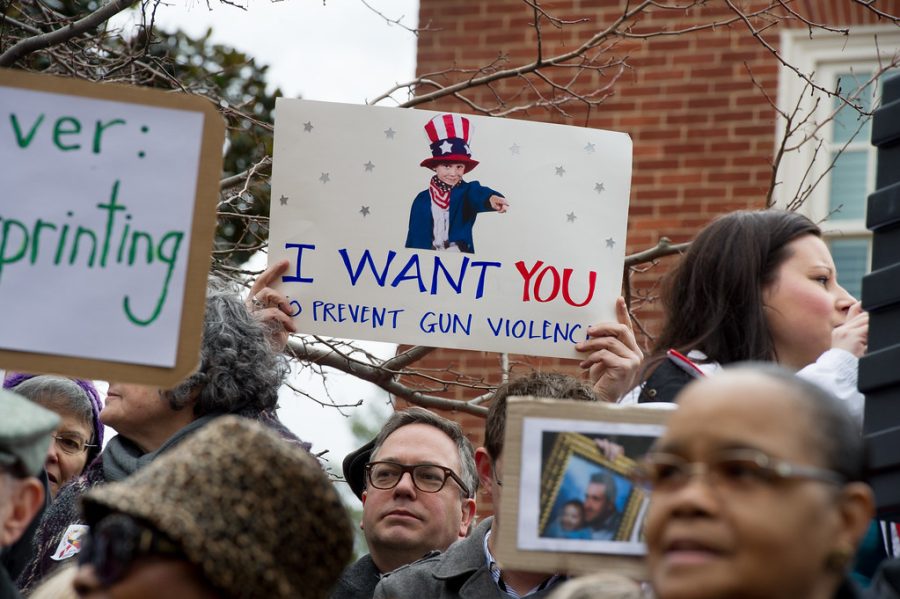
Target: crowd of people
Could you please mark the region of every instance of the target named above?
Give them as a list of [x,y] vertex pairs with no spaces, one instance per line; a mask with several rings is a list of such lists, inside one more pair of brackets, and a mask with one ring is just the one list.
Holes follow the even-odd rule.
[[[900,563],[886,557],[893,543],[876,521],[861,429],[865,400],[856,389],[857,363],[866,350],[869,317],[838,283],[835,265],[816,225],[796,213],[768,210],[737,212],[720,217],[704,228],[666,280],[663,293],[664,327],[646,357],[636,340],[623,299],[616,304],[617,322],[596,324],[578,347],[587,379],[539,371],[504,383],[494,393],[485,422],[483,446],[474,448],[458,424],[420,407],[395,412],[372,441],[345,457],[344,480],[363,503],[360,524],[368,552],[351,563],[353,526],[334,485],[308,448],[277,419],[277,394],[288,370],[281,352],[294,328],[285,298],[270,286],[288,264],[279,262],[256,281],[246,302],[232,288],[211,284],[208,294],[198,370],[171,389],[111,382],[104,402],[91,382],[58,376],[7,373],[0,396],[0,597],[285,597],[347,599],[464,598],[853,599],[900,599]],[[664,431],[642,458],[634,478],[651,494],[644,523],[647,581],[631,580],[613,570],[582,576],[508,568],[496,560],[500,523],[515,518],[502,510],[507,399],[512,396],[632,404],[676,403]],[[552,536],[606,541],[618,527],[615,478],[600,473],[589,480],[584,495],[563,505]],[[477,491],[493,505],[493,516],[476,521]],[[104,443],[104,425],[118,433]]]

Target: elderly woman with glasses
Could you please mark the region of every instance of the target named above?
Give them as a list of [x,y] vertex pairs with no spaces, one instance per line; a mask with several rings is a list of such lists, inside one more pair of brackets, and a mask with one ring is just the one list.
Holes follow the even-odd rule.
[[673,412],[666,431],[647,455],[645,473],[652,490],[645,527],[651,583],[658,599],[848,599],[861,596],[848,579],[849,564],[873,516],[873,492],[862,480],[864,463],[861,433],[844,404],[819,388],[774,365],[743,365],[688,385],[678,397],[679,408]]
[[233,288],[215,282],[207,294],[198,369],[171,389],[116,382],[110,383],[105,404],[100,416],[103,423],[118,433],[82,475],[63,488],[43,517],[35,539],[37,554],[18,580],[20,588],[29,590],[58,567],[73,562],[87,528],[78,511],[80,497],[93,487],[128,478],[223,415],[232,414],[259,421],[296,445],[308,448],[280,423],[276,415],[279,388],[287,372],[286,359],[278,353],[267,321],[251,314]]
[[90,381],[47,375],[31,375],[19,373],[11,373],[6,376],[3,386],[56,413],[62,420],[54,435],[54,440],[51,444],[45,466],[49,484],[50,496],[55,497],[63,485],[80,474],[99,454],[103,439],[103,426],[100,421],[101,403],[96,389]]

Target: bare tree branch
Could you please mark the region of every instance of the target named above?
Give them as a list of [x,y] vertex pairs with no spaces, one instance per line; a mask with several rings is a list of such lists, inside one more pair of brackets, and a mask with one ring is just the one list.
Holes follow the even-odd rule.
[[11,47],[0,55],[0,67],[7,67],[31,53],[55,45],[63,43],[71,39],[82,35],[103,24],[115,15],[129,7],[136,0],[113,0],[81,19],[64,27],[48,33],[42,33],[33,37],[24,39]]
[[625,257],[625,268],[650,262],[659,258],[683,252],[690,244],[689,242],[676,244],[672,244],[670,238],[662,237],[655,247],[644,250]]

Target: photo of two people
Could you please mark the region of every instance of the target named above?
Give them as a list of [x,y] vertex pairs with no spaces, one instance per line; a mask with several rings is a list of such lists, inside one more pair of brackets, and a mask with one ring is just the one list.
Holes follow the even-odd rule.
[[544,431],[543,436],[543,453],[545,457],[542,467],[539,536],[543,538],[568,539],[591,541],[614,541],[641,542],[642,515],[648,499],[645,490],[635,484],[633,477],[639,456],[644,454],[652,442],[652,438],[598,436],[575,433]]

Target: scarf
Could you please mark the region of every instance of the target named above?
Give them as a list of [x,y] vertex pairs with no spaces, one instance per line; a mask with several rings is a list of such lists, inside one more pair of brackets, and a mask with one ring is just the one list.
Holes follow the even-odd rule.
[[[450,193],[454,186],[449,185],[440,180],[435,174],[431,180],[429,188],[432,201],[437,207],[443,210],[447,210],[450,202]],[[459,185],[460,181],[455,185]]]
[[178,431],[163,443],[159,448],[152,452],[144,453],[136,444],[119,434],[109,441],[101,456],[104,475],[107,482],[113,482],[121,480],[127,477],[151,462],[157,457],[174,447],[191,434],[216,418],[220,414],[211,414],[200,417]]

